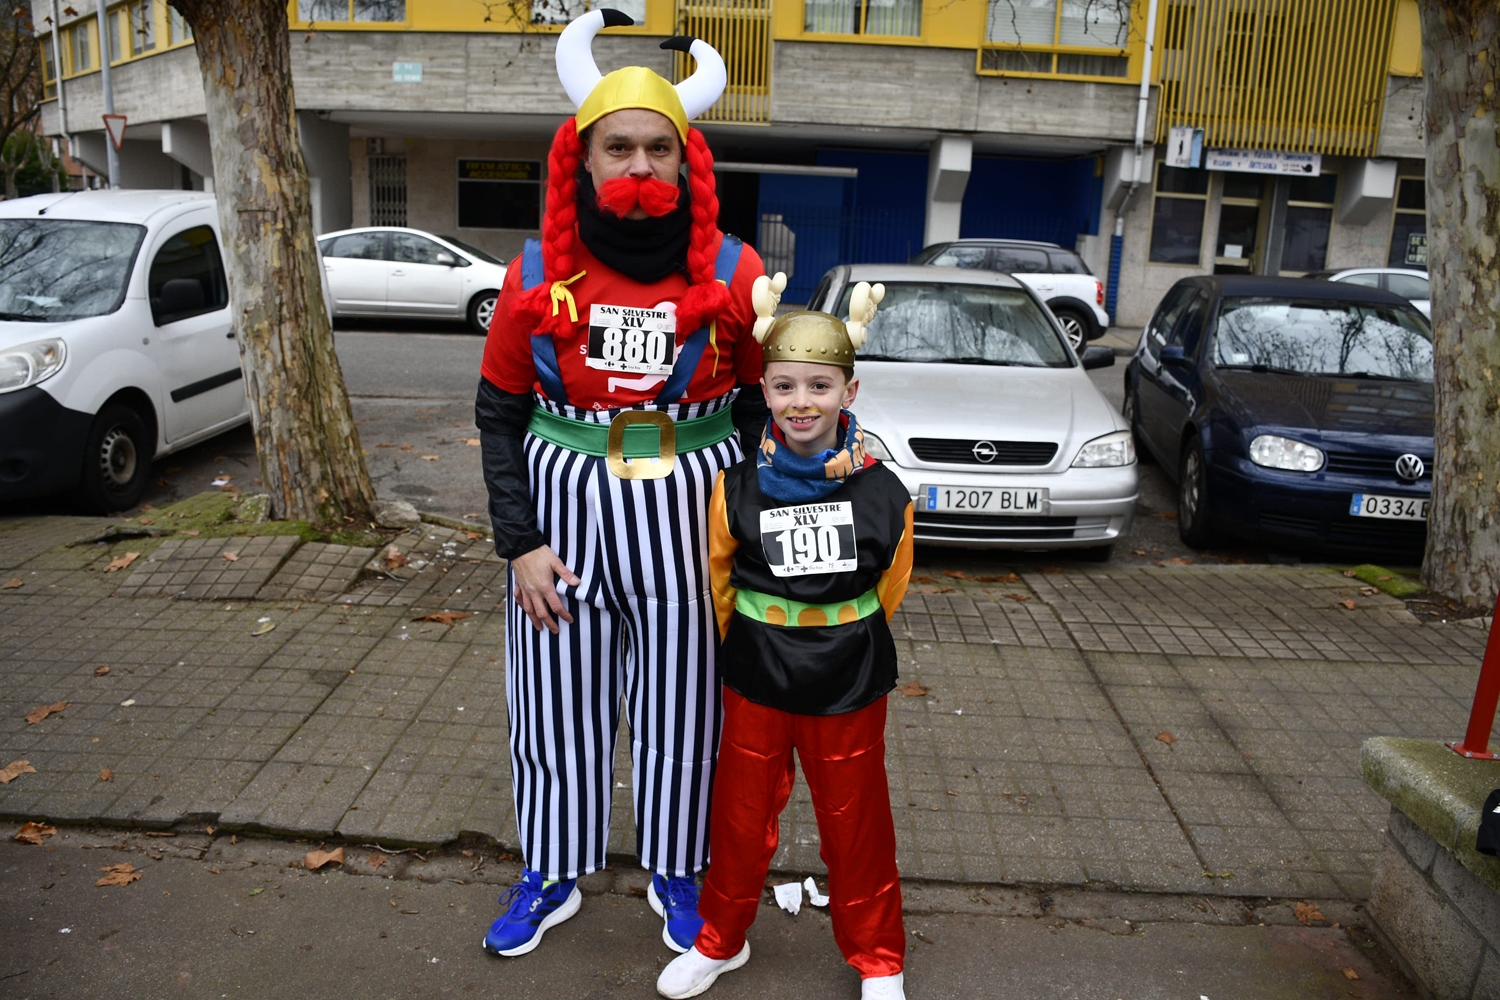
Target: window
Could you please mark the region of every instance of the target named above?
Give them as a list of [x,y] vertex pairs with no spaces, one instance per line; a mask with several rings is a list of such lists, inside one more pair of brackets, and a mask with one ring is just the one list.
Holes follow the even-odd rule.
[[1126,77],[1129,63],[1125,50],[1129,35],[1131,6],[1129,0],[988,0],[986,41],[991,47],[983,52],[981,70],[1112,77]]
[[804,4],[804,31],[809,33],[850,34],[915,37],[921,34],[921,0],[807,0]]
[[1263,176],[1234,173],[1224,173],[1215,259],[1215,273],[1249,273],[1254,266],[1261,205],[1265,182]]
[[1406,274],[1387,274],[1387,290],[1409,300],[1430,300],[1430,284],[1428,279],[1419,276]]
[[1377,273],[1365,272],[1358,272],[1339,279],[1340,283],[1344,283],[1363,287],[1378,288],[1380,284],[1380,277]]
[[1388,265],[1394,267],[1427,267],[1426,246],[1425,179],[1420,177],[1399,177],[1388,261]]
[[387,259],[386,244],[386,232],[362,232],[340,236],[321,244],[322,252],[325,257],[377,260]]
[[1281,268],[1283,272],[1305,272],[1324,269],[1337,185],[1337,174],[1325,174],[1315,177],[1297,177],[1290,180],[1286,213]]
[[984,269],[988,252],[985,248],[973,246],[949,246],[938,253],[925,263],[935,266],[953,267],[971,269]]
[[406,0],[298,0],[298,21],[305,22],[402,22],[406,20]]
[[1197,291],[1193,286],[1179,284],[1169,291],[1149,323],[1145,332],[1144,342],[1148,352],[1154,357],[1158,356],[1161,348],[1167,341],[1183,311],[1193,299]]
[[55,63],[51,37],[47,36],[41,43],[43,67],[44,98],[55,98],[56,94],[57,67]]
[[92,51],[89,23],[82,23],[74,26],[68,32],[71,61],[71,73],[76,74],[93,70]]
[[1185,357],[1190,359],[1194,357],[1203,331],[1203,326],[1210,303],[1210,294],[1206,291],[1200,290],[1192,299],[1182,315],[1168,335],[1167,344],[1182,347]]
[[192,30],[180,13],[174,8],[169,7],[167,22],[167,45],[170,46],[191,41],[193,37]]
[[406,156],[370,156],[368,160],[370,192],[370,221],[372,225],[405,226],[407,217]]
[[1062,274],[1069,274],[1092,275],[1091,271],[1083,260],[1077,254],[1056,250],[1048,250],[1051,273]]
[[122,50],[120,42],[120,22],[124,11],[116,10],[106,13],[107,35],[107,57],[112,65],[122,59]]
[[1046,252],[1038,249],[1011,247],[998,247],[993,251],[994,255],[991,269],[1007,273],[1047,273],[1050,267]]
[[1153,210],[1149,260],[1155,262],[1198,266],[1200,261],[1202,234],[1206,207],[1209,175],[1206,171],[1171,167],[1161,163],[1158,167]]
[[512,161],[477,159],[460,159],[457,164],[457,225],[462,228],[535,230],[540,227],[541,191],[541,165],[539,161]]
[[[436,265],[455,265],[460,263],[459,258],[449,250],[433,241],[414,234],[397,232],[391,234],[392,250],[391,259],[398,263],[406,263]],[[468,266],[468,261],[461,261],[463,265]]]
[[225,308],[228,304],[227,280],[216,238],[211,227],[202,225],[178,233],[166,241],[153,259],[148,278],[148,294],[156,326]]
[[137,56],[156,48],[156,41],[153,0],[137,0],[129,3],[123,12],[129,32],[131,55]]

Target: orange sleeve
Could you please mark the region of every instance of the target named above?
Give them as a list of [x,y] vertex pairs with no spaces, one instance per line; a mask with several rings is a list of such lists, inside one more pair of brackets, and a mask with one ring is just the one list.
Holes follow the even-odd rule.
[[735,606],[737,591],[729,581],[738,543],[729,530],[725,493],[724,474],[722,470],[718,473],[709,506],[709,563],[711,587],[721,640],[726,635]]
[[888,621],[892,618],[904,598],[912,570],[914,551],[914,505],[908,501],[904,514],[903,532],[891,564],[876,583],[876,590]]

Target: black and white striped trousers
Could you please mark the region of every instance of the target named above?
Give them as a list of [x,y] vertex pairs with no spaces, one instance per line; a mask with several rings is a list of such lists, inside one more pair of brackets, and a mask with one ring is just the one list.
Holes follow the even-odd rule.
[[[714,664],[718,640],[707,563],[707,506],[717,474],[742,458],[736,439],[678,456],[672,475],[658,480],[622,480],[610,474],[605,459],[584,455],[527,434],[524,444],[539,528],[559,557],[581,580],[575,587],[558,580],[558,590],[575,622],[558,621],[559,635],[533,628],[512,595],[507,612],[507,694],[510,716],[510,747],[518,829],[526,864],[549,879],[572,878],[604,868],[609,831],[614,748],[622,695],[630,723],[637,852],[644,868],[669,877],[696,873],[707,861],[710,789],[721,724],[720,692]],[[730,405],[728,396],[710,402],[656,407],[683,421]],[[539,401],[557,413],[607,424],[619,410],[591,411]]]

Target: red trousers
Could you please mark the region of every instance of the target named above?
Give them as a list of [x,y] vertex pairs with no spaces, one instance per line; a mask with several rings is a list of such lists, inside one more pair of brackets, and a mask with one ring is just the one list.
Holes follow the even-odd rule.
[[710,847],[712,860],[700,895],[699,914],[705,921],[695,946],[709,958],[728,959],[739,952],[760,904],[768,869],[778,844],[778,818],[787,803],[794,780],[793,747],[809,785],[821,841],[821,855],[828,869],[830,906],[834,939],[847,961],[864,978],[894,975],[903,970],[905,942],[893,822],[884,763],[886,698],[854,712],[831,716],[798,715],[754,704],[725,687],[723,729],[712,800]]

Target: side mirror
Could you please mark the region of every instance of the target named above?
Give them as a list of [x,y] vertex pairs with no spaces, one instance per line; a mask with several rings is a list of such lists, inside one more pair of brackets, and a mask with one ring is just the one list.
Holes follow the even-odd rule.
[[1163,365],[1184,369],[1190,367],[1191,363],[1181,345],[1169,345],[1162,348],[1159,359]]
[[446,252],[440,252],[435,255],[435,263],[451,267],[457,267],[457,260],[455,256]]
[[1114,366],[1116,362],[1115,355],[1112,349],[1104,346],[1091,346],[1085,348],[1080,357],[1082,367],[1087,370]]

